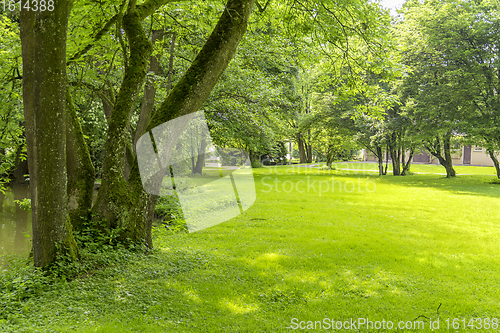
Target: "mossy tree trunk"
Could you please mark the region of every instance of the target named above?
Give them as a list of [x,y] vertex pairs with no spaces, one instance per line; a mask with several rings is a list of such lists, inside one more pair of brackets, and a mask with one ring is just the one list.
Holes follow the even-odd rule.
[[23,99],[26,128],[32,207],[33,239],[33,254],[35,266],[45,267],[55,262],[58,254],[66,254],[75,260],[78,255],[78,249],[72,233],[72,228],[69,219],[67,201],[66,131],[66,32],[71,1],[67,0],[59,0],[53,11],[21,11],[20,18],[23,65]]
[[[130,61],[111,116],[106,144],[102,183],[94,210],[98,218],[105,219],[110,228],[119,228],[121,232],[121,241],[129,243],[142,243],[149,247],[152,246],[151,229],[154,206],[157,198],[144,192],[142,185],[137,162],[133,163],[128,179],[125,178],[124,161],[130,138],[127,130],[137,95],[145,79],[148,61],[152,48],[141,26],[144,9],[136,11],[132,2],[123,18],[123,26],[129,40],[130,50]],[[196,112],[207,98],[234,55],[240,41],[246,30],[247,23],[255,0],[230,0],[211,35],[190,67],[152,116],[146,129],[136,133],[139,137],[156,126],[180,116]]]
[[[144,96],[140,108],[140,112],[138,121],[134,136],[133,146],[133,150],[135,153],[135,145],[148,126],[153,112],[156,93],[155,81],[151,79],[146,82],[144,90]],[[160,62],[160,54],[155,56],[151,56],[150,59],[149,72],[155,75],[159,75],[161,71]],[[158,42],[156,41],[161,42],[165,34],[164,29],[160,30],[154,30],[151,38],[153,46]],[[170,57],[173,62],[172,53]]]
[[130,120],[135,102],[144,81],[148,65],[149,56],[152,51],[152,46],[146,36],[139,16],[134,5],[131,1],[127,12],[124,16],[122,25],[129,39],[130,51],[129,63],[110,118],[104,156],[102,181],[94,211],[100,219],[104,219],[110,228],[117,228],[129,219],[128,212],[135,203],[135,198],[131,198],[125,176],[126,152],[131,140],[129,130]]

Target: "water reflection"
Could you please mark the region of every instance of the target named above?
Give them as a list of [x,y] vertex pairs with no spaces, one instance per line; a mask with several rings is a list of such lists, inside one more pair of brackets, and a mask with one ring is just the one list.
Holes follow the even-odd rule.
[[10,254],[27,255],[31,249],[32,230],[31,223],[31,214],[23,210],[14,201],[30,197],[29,192],[29,186],[16,184],[8,187],[5,194],[0,193],[0,256]]

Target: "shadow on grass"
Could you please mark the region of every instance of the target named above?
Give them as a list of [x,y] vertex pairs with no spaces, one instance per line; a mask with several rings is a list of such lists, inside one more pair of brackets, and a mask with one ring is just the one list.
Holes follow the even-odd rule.
[[482,196],[500,198],[500,184],[500,180],[492,180],[491,175],[464,175],[448,178],[438,175],[430,174],[420,175],[394,176],[389,174],[383,176],[375,175],[371,172],[339,171],[332,171],[328,172],[322,171],[310,172],[297,173],[290,176],[290,180],[298,181],[298,177],[305,175],[324,178],[328,178],[333,177],[339,180],[344,179],[346,180],[359,177],[369,180],[375,180],[380,183],[388,185],[395,185],[410,188],[431,188],[454,193],[452,194]]
[[400,186],[411,187],[417,187],[432,188],[453,193],[452,194],[482,196],[500,198],[500,187],[492,183],[491,176],[472,175],[464,176],[457,176],[453,178],[440,177],[435,175],[413,175],[409,176],[388,176],[380,177],[380,181],[387,184],[396,184]]

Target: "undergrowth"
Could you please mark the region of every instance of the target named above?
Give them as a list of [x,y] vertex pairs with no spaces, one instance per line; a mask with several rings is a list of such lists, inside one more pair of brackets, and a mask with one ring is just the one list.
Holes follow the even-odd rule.
[[0,275],[0,320],[12,319],[21,308],[24,302],[39,295],[43,292],[56,288],[68,281],[79,278],[85,278],[94,274],[99,269],[123,263],[140,250],[145,250],[141,247],[133,246],[125,247],[117,241],[118,231],[103,232],[104,221],[87,221],[82,230],[75,232],[75,239],[80,250],[80,259],[74,262],[67,256],[61,255],[56,258],[55,263],[44,269],[35,267],[32,260],[16,256],[8,256],[4,258],[4,264],[1,268]]

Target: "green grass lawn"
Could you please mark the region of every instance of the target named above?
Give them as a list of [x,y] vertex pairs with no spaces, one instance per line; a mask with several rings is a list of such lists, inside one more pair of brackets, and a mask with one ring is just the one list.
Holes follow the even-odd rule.
[[[330,172],[307,168],[282,166],[254,170],[258,198],[253,206],[234,219],[195,233],[172,233],[160,227],[155,230],[155,252],[149,255],[124,254],[121,262],[66,283],[59,283],[24,301],[0,321],[0,331],[39,332],[289,332],[293,322],[321,321],[325,318],[345,321],[365,317],[372,321],[412,321],[421,315],[436,321],[438,305],[441,331],[477,332],[486,330],[463,328],[463,318],[467,325],[471,318],[500,318],[500,185],[491,184],[491,175],[460,176],[452,180],[432,173],[405,177],[377,176],[373,173],[334,171]],[[425,329],[404,329],[399,332],[430,332],[428,319],[420,317]],[[446,330],[448,319],[459,318],[460,330]],[[385,332],[363,326],[353,332]],[[476,173],[472,167],[456,173]]]

